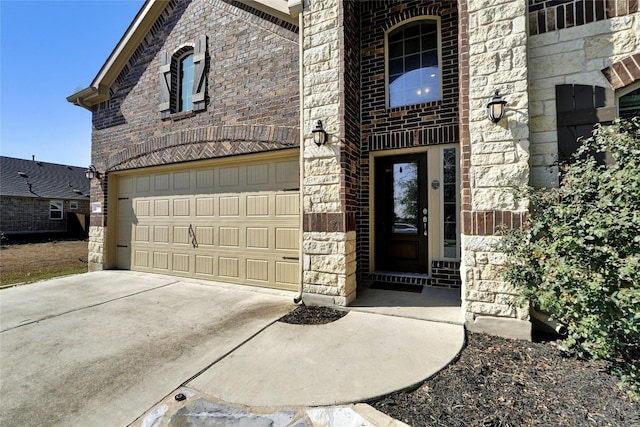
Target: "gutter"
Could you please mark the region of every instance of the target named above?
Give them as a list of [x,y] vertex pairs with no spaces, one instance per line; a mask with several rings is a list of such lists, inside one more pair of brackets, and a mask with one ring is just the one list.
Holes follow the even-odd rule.
[[302,297],[304,289],[304,169],[304,146],[305,142],[304,121],[304,68],[303,50],[304,42],[303,37],[304,33],[303,4],[303,0],[289,0],[288,4],[291,15],[298,14],[299,28],[299,101],[300,105],[299,110],[299,130],[300,134],[299,165],[300,174],[299,207],[300,211],[299,220],[299,284],[298,293],[294,299],[294,303],[298,304],[302,301]]

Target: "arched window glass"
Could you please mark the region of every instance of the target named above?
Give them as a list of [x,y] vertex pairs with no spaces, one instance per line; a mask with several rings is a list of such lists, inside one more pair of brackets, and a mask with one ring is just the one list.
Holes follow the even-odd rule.
[[179,66],[179,104],[178,111],[189,111],[193,109],[193,103],[192,98],[193,94],[194,70],[193,53],[191,52],[185,55],[180,59]]
[[441,99],[439,52],[438,21],[431,19],[410,22],[388,33],[388,65],[387,63],[389,107],[398,107],[434,101]]

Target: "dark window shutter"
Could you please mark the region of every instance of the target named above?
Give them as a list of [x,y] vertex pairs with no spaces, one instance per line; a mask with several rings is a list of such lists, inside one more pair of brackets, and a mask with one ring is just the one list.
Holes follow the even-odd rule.
[[171,110],[171,82],[172,84],[171,68],[172,56],[166,51],[161,53],[161,63],[159,75],[160,85],[160,100],[159,109],[162,119],[169,117]]
[[194,63],[193,103],[193,111],[205,110],[206,104],[205,98],[206,92],[206,82],[205,67],[206,61],[207,39],[206,35],[201,35],[196,41],[194,49],[194,55],[193,59]]
[[556,85],[556,102],[558,149],[558,161],[563,164],[570,161],[572,156],[577,150],[580,145],[579,138],[587,138],[591,136],[595,124],[610,122],[615,118],[616,111],[615,107],[605,107],[605,89],[599,86],[577,85]]

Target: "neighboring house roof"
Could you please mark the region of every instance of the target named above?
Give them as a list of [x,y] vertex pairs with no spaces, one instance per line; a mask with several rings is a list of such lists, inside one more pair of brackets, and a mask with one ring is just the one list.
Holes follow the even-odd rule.
[[[132,55],[165,9],[169,2],[165,0],[147,0],[140,10],[127,30],[89,87],[81,90],[67,97],[67,101],[90,110],[92,106],[107,100],[109,96],[109,89],[129,60]],[[237,0],[239,2],[291,22],[297,22],[294,18],[302,9],[302,0]]]
[[0,156],[0,196],[38,197],[42,198],[55,199],[88,200],[90,185],[85,173],[87,168],[50,163],[34,160],[29,160]]

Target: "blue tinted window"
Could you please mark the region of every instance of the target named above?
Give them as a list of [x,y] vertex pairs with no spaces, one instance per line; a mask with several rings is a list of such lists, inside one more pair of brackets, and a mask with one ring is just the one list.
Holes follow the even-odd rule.
[[437,20],[424,20],[409,23],[391,32],[388,37],[389,107],[405,106],[434,101],[440,99],[440,69],[438,61],[438,39]]

